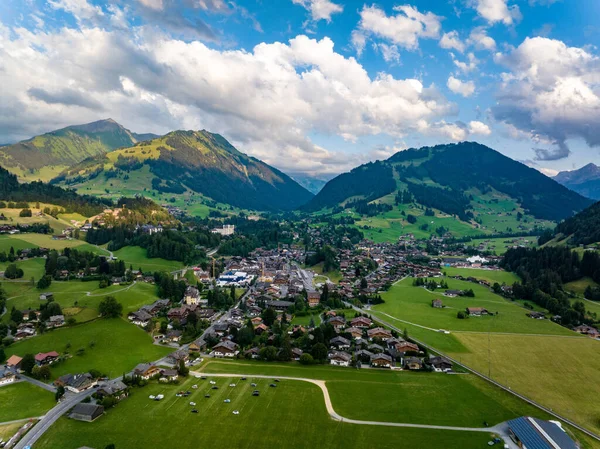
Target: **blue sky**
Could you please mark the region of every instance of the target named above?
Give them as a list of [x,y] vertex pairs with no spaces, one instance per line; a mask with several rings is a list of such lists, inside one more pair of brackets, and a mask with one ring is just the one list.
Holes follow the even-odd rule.
[[206,129],[221,133],[242,150],[291,173],[305,173],[327,177],[369,160],[384,158],[405,148],[474,139],[547,173],[580,167],[589,162],[600,163],[600,44],[600,2],[589,0],[480,0],[373,2],[332,0],[113,0],[4,0],[0,5],[0,85],[0,142],[11,142],[66,125],[111,117],[136,132],[167,132],[174,129]]

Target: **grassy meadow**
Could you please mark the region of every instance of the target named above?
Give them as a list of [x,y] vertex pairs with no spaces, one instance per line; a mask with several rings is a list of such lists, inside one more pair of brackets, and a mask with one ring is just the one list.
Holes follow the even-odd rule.
[[19,382],[0,387],[0,422],[4,422],[41,416],[56,405],[53,393],[31,384],[27,382]]
[[454,276],[473,277],[479,280],[485,280],[492,283],[497,282],[500,284],[504,284],[511,285],[515,282],[519,282],[520,278],[514,273],[501,270],[492,270],[484,269],[466,268],[446,267],[442,267],[442,271],[448,276]]
[[114,252],[114,256],[124,261],[128,268],[131,264],[135,270],[141,268],[143,272],[166,271],[174,271],[183,268],[183,263],[178,261],[172,261],[159,258],[148,258],[147,253],[145,249],[137,246],[128,246]]

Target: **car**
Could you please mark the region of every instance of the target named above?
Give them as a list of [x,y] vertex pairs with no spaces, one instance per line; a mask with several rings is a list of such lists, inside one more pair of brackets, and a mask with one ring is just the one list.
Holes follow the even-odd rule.
[[239,411],[238,410],[234,410],[232,413],[235,415],[239,415]]
[[260,394],[261,393],[257,390],[254,390],[252,394],[254,396],[259,396]]
[[212,388],[213,390],[217,390],[219,387],[215,385],[213,385]]
[[216,382],[211,380],[209,383],[212,385],[215,385],[216,383]]
[[251,383],[252,388],[253,387],[256,387],[258,385],[255,383]]
[[237,385],[234,383],[229,384],[230,387],[234,387]]
[[206,398],[210,398],[211,397],[210,394],[205,394],[204,398],[205,397]]
[[192,385],[192,389],[197,389],[198,387],[198,385]]
[[194,402],[190,402],[189,404],[190,406],[194,406],[197,404]]
[[230,399],[226,399],[225,398],[224,403],[229,403],[232,401]]
[[201,377],[201,376],[196,374],[194,377],[197,379],[200,379]]
[[191,413],[198,413],[198,410],[197,409],[193,409],[192,408]]
[[272,383],[268,386],[273,387],[277,387],[277,384],[273,383]]
[[246,377],[243,377],[239,380],[245,381],[243,380],[247,380],[247,378]]
[[274,379],[275,382],[280,382],[280,380],[278,379]]
[[156,396],[152,395],[151,396],[150,394],[149,399],[154,400],[156,399]]
[[208,378],[206,376],[202,376],[200,377],[202,380],[206,380]]

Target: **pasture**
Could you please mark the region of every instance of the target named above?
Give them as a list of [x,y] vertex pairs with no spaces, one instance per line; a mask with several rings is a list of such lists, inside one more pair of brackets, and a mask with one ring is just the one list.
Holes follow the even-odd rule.
[[492,283],[497,282],[502,285],[502,284],[511,285],[515,282],[519,282],[520,278],[516,274],[502,270],[495,270],[470,268],[442,267],[442,271],[448,276],[454,276],[473,277],[479,280],[484,280]]
[[497,255],[503,255],[510,248],[518,246],[523,246],[532,248],[537,246],[537,237],[533,236],[532,237],[498,238],[494,238],[474,239],[467,243],[468,246],[481,247],[485,250],[496,254]]
[[65,361],[53,364],[51,368],[53,379],[67,373],[80,373],[95,369],[113,378],[131,370],[137,363],[154,361],[170,353],[172,349],[157,346],[152,344],[152,338],[141,329],[121,319],[99,319],[89,323],[53,330],[32,338],[17,342],[5,349],[7,357],[13,354],[22,356],[28,353],[35,354],[39,352],[57,351],[62,355],[69,352],[72,356]]
[[5,422],[35,417],[43,415],[55,405],[54,394],[27,382],[18,382],[16,383],[7,385],[0,387],[0,422]]
[[[74,449],[82,446],[101,447],[114,443],[117,447],[136,448],[159,447],[167,449],[201,447],[206,449],[227,447],[244,448],[258,447],[263,448],[355,448],[372,447],[396,449],[423,447],[453,449],[484,448],[490,435],[483,433],[355,425],[336,422],[328,418],[321,390],[316,386],[305,382],[282,380],[275,389],[269,387],[270,380],[249,378],[244,381],[234,377],[216,379],[220,390],[211,390],[207,380],[189,379],[182,387],[151,384],[143,389],[133,391],[133,395],[93,423],[83,423],[61,418],[39,442],[39,446],[49,449]],[[188,388],[192,393],[189,398],[175,397],[175,392]],[[149,400],[148,395],[165,394],[165,399],[159,402]],[[189,402],[195,402],[198,413],[191,413]],[[255,388],[261,392],[257,398],[251,394]],[[141,425],[144,432],[132,431]],[[192,389],[191,384],[198,384],[199,389]],[[252,387],[250,382],[255,382],[258,386]],[[231,403],[224,403],[224,399],[230,399]],[[210,392],[211,398],[203,397]],[[233,382],[237,387],[227,386]],[[240,415],[232,414],[237,409]]]
[[146,249],[136,246],[128,246],[115,251],[114,252],[114,256],[124,261],[128,268],[131,264],[134,270],[141,268],[143,272],[168,271],[168,272],[177,270],[183,268],[183,263],[178,261],[172,261],[159,258],[148,258],[147,255]]

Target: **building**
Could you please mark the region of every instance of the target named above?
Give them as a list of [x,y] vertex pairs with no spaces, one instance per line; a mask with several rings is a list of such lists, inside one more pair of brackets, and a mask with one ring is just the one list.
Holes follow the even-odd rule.
[[42,300],[48,300],[53,298],[53,293],[49,292],[45,292],[45,293],[40,294],[39,299]]
[[88,403],[78,403],[72,410],[69,416],[72,420],[73,419],[81,421],[91,422],[95,420],[101,416],[104,412],[104,407],[99,405]]
[[465,309],[469,316],[478,316],[487,315],[488,311],[484,308],[478,307],[469,307]]
[[436,372],[448,372],[452,371],[452,363],[447,359],[443,357],[439,356],[434,356],[429,358],[428,363],[432,368]]
[[10,372],[6,372],[0,375],[0,386],[12,383],[14,383],[16,379],[16,375]]
[[423,364],[422,360],[416,357],[409,357],[404,361],[404,365],[406,369],[413,370],[419,370],[423,368]]
[[133,374],[143,379],[148,380],[156,375],[160,374],[160,369],[156,366],[152,364],[146,363],[141,363],[136,366],[133,371]]
[[84,373],[82,374],[67,374],[60,377],[54,382],[55,386],[62,386],[68,390],[74,393],[79,393],[93,387],[96,383],[95,381],[89,373]]
[[392,366],[392,359],[389,355],[385,354],[374,354],[371,358],[371,365],[375,367],[384,368],[391,368]]
[[56,316],[51,316],[46,323],[46,324],[48,328],[53,328],[62,326],[65,324],[65,320],[64,315],[54,315]]
[[372,322],[369,318],[365,317],[356,317],[350,321],[350,325],[353,327],[358,328],[368,328],[371,326]]
[[435,308],[443,308],[443,303],[441,299],[433,299],[432,302],[432,307]]
[[217,344],[213,348],[213,355],[216,357],[232,357],[236,356],[239,352],[237,344],[231,341],[227,340]]
[[200,295],[198,288],[192,286],[188,286],[185,292],[184,296],[184,300],[185,304],[190,305],[207,305],[209,300],[205,299],[203,300]]
[[309,291],[307,295],[307,299],[309,307],[315,307],[319,305],[320,301],[320,296],[319,292],[315,291]]
[[351,361],[351,357],[349,354],[342,352],[334,352],[329,355],[330,364],[332,365],[339,366],[349,366]]
[[58,359],[59,355],[56,351],[50,351],[52,352],[44,353],[39,353],[35,355],[35,361],[38,366],[47,365],[51,364],[56,360]]
[[221,228],[215,228],[210,232],[214,233],[219,234],[223,236],[230,236],[234,234],[235,230],[235,226],[233,225],[223,225],[223,227]]
[[391,338],[392,338],[392,336],[391,332],[387,330],[380,327],[375,328],[367,330],[367,335],[370,341],[377,338],[386,341]]
[[578,449],[577,445],[557,423],[550,421],[546,421],[530,417],[521,417],[508,421],[509,433],[512,440],[520,447],[524,449]]
[[152,315],[145,310],[141,309],[139,311],[128,313],[128,318],[133,324],[144,327],[151,321]]
[[11,368],[16,370],[20,369],[22,358],[16,355],[11,355],[6,362],[6,366],[7,368]]

